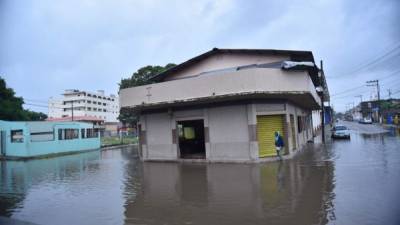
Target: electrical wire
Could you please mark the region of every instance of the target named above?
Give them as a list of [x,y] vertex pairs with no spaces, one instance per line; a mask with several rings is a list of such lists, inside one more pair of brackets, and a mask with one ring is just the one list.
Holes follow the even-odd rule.
[[[400,49],[400,44],[397,44],[396,47],[392,48],[388,51],[381,55],[371,60],[367,60],[366,63],[363,63],[355,69],[345,74],[336,76],[327,76],[327,78],[339,78],[350,75],[354,74],[365,69],[378,62],[395,52],[399,49]],[[398,53],[393,56],[390,57],[393,58],[397,57],[400,53]],[[382,63],[381,61],[380,63]]]
[[[363,87],[365,87],[365,85],[359,85],[361,86],[357,86],[350,89],[347,89],[345,90],[331,95],[331,97],[333,97],[344,94],[345,93],[352,92],[359,89]],[[374,79],[379,79],[380,81],[385,80],[391,77],[400,73],[400,69],[398,70],[397,70],[389,74],[388,75],[381,78],[376,78]],[[346,96],[348,96],[347,94]],[[343,95],[342,97],[344,97]]]

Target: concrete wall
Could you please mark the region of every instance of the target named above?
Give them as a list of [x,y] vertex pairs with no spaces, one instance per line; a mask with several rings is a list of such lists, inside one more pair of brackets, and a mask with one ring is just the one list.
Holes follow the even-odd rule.
[[285,60],[289,60],[291,58],[288,56],[269,56],[253,54],[246,54],[242,53],[238,54],[228,53],[230,54],[220,53],[222,54],[213,55],[187,68],[181,70],[166,78],[166,81],[171,80],[178,79],[195,75],[206,72],[228,68],[241,66],[245,65],[256,64],[260,64],[281,61]]
[[214,74],[191,78],[158,83],[123,89],[120,92],[121,107],[135,107],[165,103],[171,103],[179,101],[189,101],[199,98],[213,97],[242,94],[242,95],[259,93],[274,94],[280,94],[289,93],[300,96],[305,95],[310,97],[299,103],[306,104],[311,106],[320,105],[320,98],[318,97],[311,79],[306,72],[290,72],[279,69],[253,68],[251,69],[241,70],[234,72]]
[[209,120],[210,148],[210,160],[223,160],[227,159],[234,160],[250,160],[249,139],[249,133],[247,115],[247,105],[238,105],[236,106],[226,106],[209,108],[208,112]]
[[[301,148],[307,141],[313,139],[311,122],[305,131],[298,133],[297,117],[311,115],[311,111],[301,109],[301,108],[290,103],[282,101],[281,103],[256,103],[216,106],[197,109],[191,109],[154,113],[142,114],[140,122],[142,127],[141,146],[142,156],[144,160],[175,160],[179,159],[179,149],[176,131],[176,122],[186,120],[204,119],[205,133],[206,159],[212,161],[250,161],[258,159],[258,144],[256,131],[257,127],[257,115],[284,115],[285,120],[284,127],[284,138],[287,148],[287,153],[290,154],[294,153],[293,146],[297,150]],[[294,116],[294,125],[295,129],[296,147],[291,139],[292,132],[290,128],[290,115]]]
[[[7,156],[22,157],[31,157],[44,155],[88,150],[100,148],[100,136],[93,138],[81,138],[81,128],[93,128],[93,125],[87,123],[71,122],[14,122],[0,121],[0,130],[5,132],[5,140],[4,146],[6,150],[2,152]],[[66,128],[79,129],[79,134],[77,139],[65,140],[58,140],[57,129],[68,129]],[[32,141],[30,133],[33,132],[49,131],[50,130],[54,132],[54,139],[50,140],[40,140]],[[23,130],[23,142],[19,143],[11,142],[11,130]]]
[[[295,127],[295,131],[296,135],[295,134],[296,140],[296,144],[295,151],[301,149],[303,145],[313,138],[312,114],[312,112],[308,110],[305,110],[290,103],[287,103],[286,105],[288,118],[288,122],[290,122],[290,115],[294,116]],[[307,128],[299,133],[298,130],[298,116],[307,117],[309,117],[309,121],[306,125],[305,128]],[[291,146],[293,146],[291,142],[291,138],[289,138],[289,142],[291,143]]]
[[147,144],[147,148],[143,154],[145,158],[150,159],[157,159],[164,160],[177,159],[178,156],[176,148],[173,148],[172,131],[173,127],[171,127],[171,116],[166,112],[164,113],[159,113],[149,114],[145,115],[146,130],[147,138],[146,136]]

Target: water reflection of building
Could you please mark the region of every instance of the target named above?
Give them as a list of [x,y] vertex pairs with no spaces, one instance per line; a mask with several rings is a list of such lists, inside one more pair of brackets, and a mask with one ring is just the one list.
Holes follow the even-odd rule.
[[184,223],[203,224],[213,223],[224,224],[262,224],[269,222],[276,224],[325,224],[333,214],[332,196],[333,186],[333,172],[334,168],[331,162],[326,161],[320,162],[315,165],[304,164],[300,161],[293,160],[286,163],[254,164],[239,165],[235,164],[184,164],[162,163],[144,163],[142,167],[142,177],[141,186],[134,201],[127,202],[125,213],[126,218],[125,223],[168,224],[180,224]]
[[71,181],[71,177],[75,176],[79,176],[89,171],[99,170],[98,165],[89,162],[100,159],[101,155],[101,152],[95,151],[80,154],[46,159],[23,161],[0,161],[0,215],[11,216],[12,212],[22,204],[28,191],[32,186],[39,185],[43,182],[47,184],[51,181],[63,181],[61,180]]

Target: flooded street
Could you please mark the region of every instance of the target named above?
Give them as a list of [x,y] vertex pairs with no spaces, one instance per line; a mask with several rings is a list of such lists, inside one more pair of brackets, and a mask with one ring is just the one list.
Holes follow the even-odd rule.
[[40,224],[233,224],[400,224],[400,140],[399,131],[393,130],[389,133],[375,134],[363,125],[352,123],[345,123],[352,131],[350,140],[340,140],[330,141],[324,146],[317,144],[309,144],[306,149],[291,160],[261,164],[215,164],[143,163],[139,160],[133,148],[86,153],[47,159],[25,161],[1,161],[0,175],[0,216],[13,218]]

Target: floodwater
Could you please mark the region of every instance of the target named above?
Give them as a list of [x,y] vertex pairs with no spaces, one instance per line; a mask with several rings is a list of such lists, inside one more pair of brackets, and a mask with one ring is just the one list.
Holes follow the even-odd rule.
[[0,216],[9,217],[40,224],[237,224],[400,224],[400,138],[397,130],[390,133],[382,134],[366,134],[354,131],[350,140],[341,140],[330,142],[324,146],[317,144],[311,144],[301,153],[291,160],[261,164],[191,164],[169,163],[143,163],[138,160],[135,149],[131,148],[88,153],[47,159],[25,161],[2,161],[0,169]]

